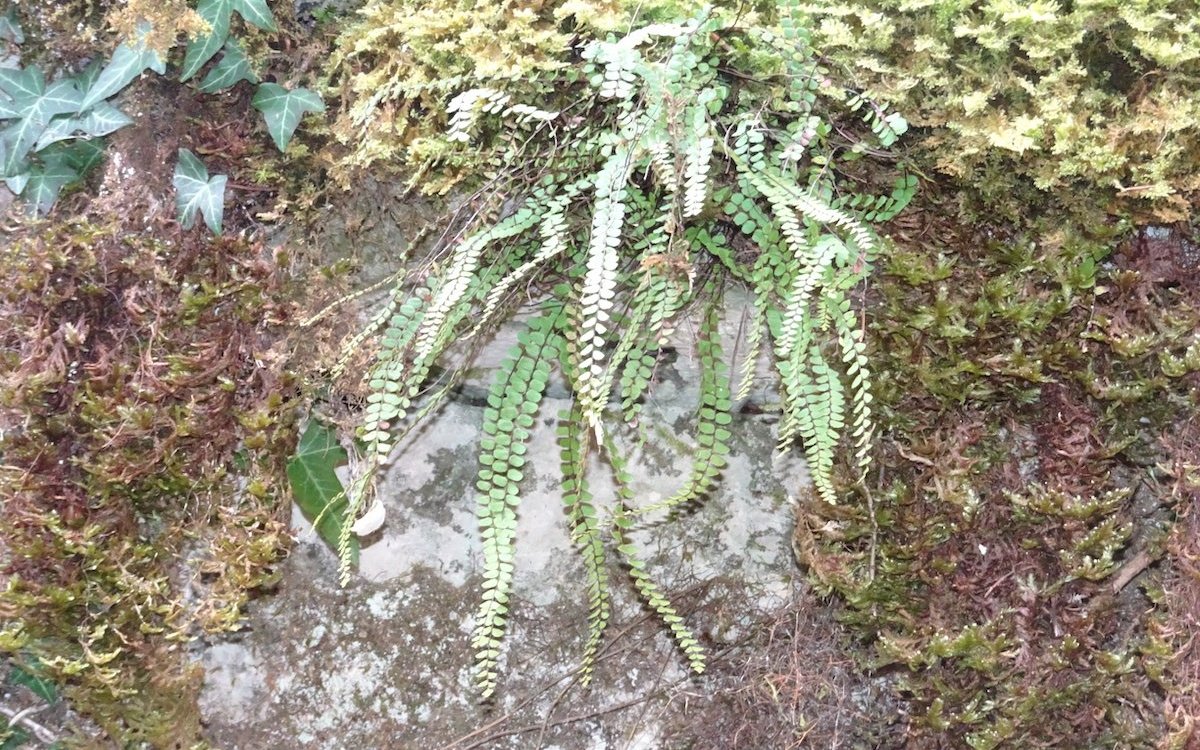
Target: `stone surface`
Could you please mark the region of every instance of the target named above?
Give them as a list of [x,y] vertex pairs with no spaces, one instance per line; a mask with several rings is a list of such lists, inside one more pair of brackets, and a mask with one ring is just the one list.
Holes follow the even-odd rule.
[[[559,492],[556,417],[570,402],[551,396],[543,405],[531,441],[519,525],[514,594],[499,696],[493,705],[479,705],[471,687],[470,629],[480,587],[480,542],[472,506],[482,411],[478,397],[515,333],[514,326],[485,348],[456,400],[449,401],[428,424],[409,435],[393,454],[378,490],[388,511],[385,527],[364,542],[359,575],[346,590],[336,586],[336,559],[297,514],[298,545],[286,565],[279,592],[254,606],[245,632],[205,649],[198,658],[207,670],[202,709],[214,743],[227,748],[392,746],[397,747],[476,747],[659,748],[662,715],[683,688],[702,690],[703,678],[691,677],[663,626],[639,602],[616,560],[611,567],[617,605],[595,679],[589,688],[571,684],[587,633],[582,563],[569,540]],[[788,497],[806,480],[801,460],[775,453],[773,416],[739,413],[734,421],[731,457],[721,488],[700,507],[678,519],[657,521],[636,533],[651,572],[710,650],[728,646],[790,601],[800,585],[790,549],[792,514]],[[676,357],[656,373],[657,385],[645,409],[645,434],[624,436],[639,502],[651,503],[675,492],[689,472],[698,378],[686,324],[676,338]],[[611,495],[607,466],[592,465],[590,480],[598,502]],[[735,297],[727,328],[732,339],[740,315]],[[550,394],[566,395],[560,383]]]

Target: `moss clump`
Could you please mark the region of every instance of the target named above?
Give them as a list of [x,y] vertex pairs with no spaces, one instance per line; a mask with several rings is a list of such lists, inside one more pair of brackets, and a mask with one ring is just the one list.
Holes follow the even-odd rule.
[[832,59],[850,69],[850,75],[926,131],[923,154],[935,168],[959,178],[962,186],[984,193],[986,211],[1006,210],[1014,219],[1041,201],[1034,192],[1013,189],[1031,182],[1065,204],[1089,210],[1118,198],[1137,210],[1153,209],[1165,220],[1180,220],[1188,213],[1187,196],[1200,188],[1200,99],[1194,94],[1200,84],[1200,19],[1191,0],[1120,3],[1109,0],[1085,3],[934,0],[930,2],[887,0],[848,3],[841,0],[816,0],[803,4],[812,22],[816,46]]
[[1021,231],[990,228],[971,234],[946,222],[947,210],[928,199],[922,209],[892,227],[899,246],[878,283],[874,335],[881,412],[887,424],[880,469],[857,505],[833,509],[814,502],[802,509],[796,550],[821,585],[840,594],[848,604],[845,618],[872,642],[876,664],[903,667],[902,689],[914,706],[907,733],[919,747],[1153,747],[1165,732],[1161,694],[1176,695],[1181,683],[1172,676],[1168,653],[1184,641],[1162,625],[1178,616],[1158,593],[1164,579],[1160,565],[1182,498],[1161,483],[1165,441],[1191,419],[1200,397],[1189,354],[1200,322],[1200,299],[1182,269],[1145,247],[1146,236],[1113,223],[1085,233],[1056,217]]
[[[7,284],[0,297],[3,379],[0,383],[4,509],[0,529],[3,627],[0,650],[57,683],[74,705],[123,745],[145,743],[159,747],[200,739],[194,700],[198,675],[186,665],[181,645],[196,633],[234,626],[248,595],[274,581],[273,565],[286,545],[286,526],[279,520],[282,466],[292,436],[284,400],[289,385],[267,348],[266,320],[283,312],[280,281],[272,264],[257,257],[263,248],[238,240],[209,240],[197,234],[162,241],[79,219],[19,232],[0,255]],[[234,473],[246,478],[244,489],[235,488]]]
[[[685,0],[556,0],[532,3],[497,0],[470,4],[455,0],[370,0],[359,12],[360,19],[346,27],[326,68],[329,94],[340,95],[343,103],[332,133],[347,148],[337,154],[335,175],[344,182],[359,169],[372,166],[393,170],[422,170],[434,165],[445,171],[449,183],[461,178],[467,166],[483,171],[486,166],[448,148],[446,106],[454,95],[477,86],[494,85],[513,95],[515,100],[545,103],[579,67],[578,50],[572,48],[580,39],[602,37],[608,32],[621,33],[653,21],[688,19],[701,4]],[[428,180],[421,187],[428,193],[446,188],[446,181]]]

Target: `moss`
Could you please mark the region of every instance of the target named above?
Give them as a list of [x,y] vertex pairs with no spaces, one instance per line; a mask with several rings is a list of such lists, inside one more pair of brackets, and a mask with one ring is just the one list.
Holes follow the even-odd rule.
[[1005,0],[912,2],[893,0],[847,3],[840,0],[819,0],[802,5],[813,27],[814,43],[833,61],[924,130],[918,152],[929,167],[956,177],[962,190],[982,198],[976,208],[984,218],[1000,213],[1016,221],[1045,200],[1086,213],[1109,205],[1170,221],[1185,219],[1197,188],[1200,101],[1194,94],[1200,74],[1200,45],[1194,4],[1185,0],[1158,0],[1128,5],[1113,2],[1013,4]]
[[[885,420],[882,467],[859,502],[836,510],[812,501],[801,514],[797,548],[816,581],[848,603],[844,619],[872,642],[876,666],[904,669],[903,691],[913,705],[908,734],[914,747],[1153,747],[1168,730],[1163,720],[1163,675],[1172,673],[1171,648],[1183,645],[1178,632],[1164,639],[1162,623],[1172,621],[1172,604],[1150,593],[1164,581],[1164,570],[1152,565],[1131,583],[1129,578],[1164,555],[1164,542],[1183,500],[1158,481],[1170,455],[1163,447],[1196,410],[1199,384],[1186,363],[1200,320],[1197,286],[1153,260],[1143,247],[1146,235],[1115,223],[1082,230],[1057,212],[1027,223],[1024,230],[985,228],[973,234],[947,219],[947,208],[928,195],[923,208],[892,226],[898,247],[877,283],[873,327],[880,412]],[[1177,685],[1168,688],[1168,704],[1181,694]]]
[[[80,219],[20,232],[2,253],[4,275],[14,281],[2,292],[4,368],[0,402],[6,429],[3,436],[5,513],[0,520],[0,543],[5,549],[3,606],[7,623],[0,646],[11,658],[36,662],[80,711],[97,721],[117,743],[162,746],[198,741],[200,731],[195,709],[197,674],[186,665],[182,646],[199,630],[232,627],[251,592],[274,583],[274,564],[286,547],[286,526],[279,520],[281,463],[293,440],[286,398],[288,380],[263,348],[264,319],[278,308],[281,289],[270,266],[252,261],[261,248],[241,240],[205,240],[194,234],[166,240],[128,235],[119,227]],[[251,491],[236,492],[234,476],[246,476]]]

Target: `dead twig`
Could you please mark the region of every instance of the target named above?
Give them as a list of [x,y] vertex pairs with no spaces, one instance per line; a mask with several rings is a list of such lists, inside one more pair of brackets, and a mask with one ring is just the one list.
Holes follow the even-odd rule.
[[58,736],[50,729],[34,721],[31,716],[44,710],[48,706],[33,706],[17,711],[0,704],[0,714],[5,716],[10,727],[22,727],[30,731],[38,740],[47,745],[52,745],[58,741]]
[[1140,550],[1135,556],[1124,563],[1115,575],[1111,583],[1111,591],[1115,594],[1119,592],[1157,559],[1144,550]]

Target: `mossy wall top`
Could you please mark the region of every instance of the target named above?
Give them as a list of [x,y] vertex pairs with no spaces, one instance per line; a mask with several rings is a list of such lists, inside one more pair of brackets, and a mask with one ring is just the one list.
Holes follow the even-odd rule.
[[1077,2],[993,0],[814,0],[805,6],[819,50],[850,70],[849,77],[895,105],[914,124],[931,128],[924,149],[938,169],[978,186],[987,196],[1002,197],[1010,192],[1016,178],[1070,200],[1081,188],[1088,198],[1120,199],[1134,209],[1152,209],[1160,219],[1179,220],[1187,214],[1187,194],[1200,188],[1200,34],[1200,12],[1194,0],[1082,0]]

